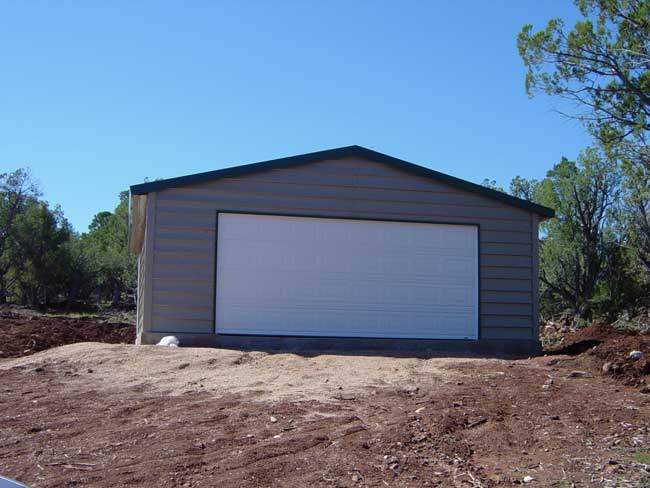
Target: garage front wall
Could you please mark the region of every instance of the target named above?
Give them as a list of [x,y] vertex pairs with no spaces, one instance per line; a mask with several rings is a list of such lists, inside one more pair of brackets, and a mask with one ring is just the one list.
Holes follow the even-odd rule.
[[144,306],[150,309],[138,315],[139,329],[148,332],[200,334],[214,334],[215,232],[218,211],[423,222],[474,224],[479,225],[480,301],[479,338],[486,339],[536,340],[535,280],[536,260],[537,215],[476,193],[462,190],[428,178],[413,175],[377,162],[354,158],[345,158],[311,163],[290,168],[266,170],[244,176],[225,178],[211,182],[162,190],[151,194],[147,202],[146,261],[151,265],[142,278],[145,284]]

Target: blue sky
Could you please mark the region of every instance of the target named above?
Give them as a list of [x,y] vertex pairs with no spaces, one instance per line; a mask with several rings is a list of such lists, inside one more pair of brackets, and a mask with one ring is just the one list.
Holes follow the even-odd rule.
[[514,175],[540,178],[562,156],[573,157],[590,142],[578,124],[555,113],[559,102],[542,96],[529,101],[524,90],[524,69],[516,49],[516,36],[525,22],[541,28],[549,18],[560,16],[573,24],[577,13],[568,1],[363,2],[225,1],[185,2],[3,2],[0,6],[0,173],[28,165],[52,204],[60,204],[77,231],[85,231],[94,213],[115,208],[118,192],[147,178],[165,178],[355,143],[478,183],[487,176],[505,187]]

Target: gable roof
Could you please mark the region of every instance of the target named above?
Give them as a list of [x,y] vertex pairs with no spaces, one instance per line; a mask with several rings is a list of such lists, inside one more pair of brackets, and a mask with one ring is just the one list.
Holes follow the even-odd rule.
[[267,170],[286,168],[327,160],[354,157],[362,158],[381,163],[415,175],[432,179],[469,192],[474,192],[535,213],[547,218],[554,216],[554,210],[532,202],[458,178],[366,148],[354,145],[277,159],[230,167],[222,169],[178,177],[154,181],[130,186],[131,195],[141,195],[166,189],[196,184],[231,177],[236,177]]

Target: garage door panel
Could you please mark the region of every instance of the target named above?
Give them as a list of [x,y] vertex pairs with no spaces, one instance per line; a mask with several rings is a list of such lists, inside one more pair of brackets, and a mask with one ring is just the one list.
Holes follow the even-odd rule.
[[235,214],[220,213],[218,235],[216,303],[216,333],[279,335],[430,338],[476,338],[478,325],[478,256],[477,227],[466,226]]
[[[409,276],[414,274],[426,276],[432,273],[447,273],[451,276],[468,277],[472,278],[471,273],[476,264],[475,250],[450,249],[395,249],[387,244],[370,243],[366,245],[336,242],[302,241],[300,247],[291,247],[282,241],[266,241],[250,242],[219,238],[219,250],[227,255],[229,259],[223,264],[224,268],[246,268],[258,270],[271,270],[280,267],[284,270],[299,272],[303,271],[329,273],[333,272],[352,273],[399,273]],[[342,259],[341,252],[319,253],[317,249],[330,246],[336,246],[355,259]],[[466,268],[459,273],[453,268]]]
[[[226,333],[269,335],[325,336],[334,337],[378,337],[401,338],[454,338],[465,337],[467,321],[472,319],[471,310],[466,314],[459,314],[455,311],[447,315],[438,313],[434,314],[416,313],[409,311],[409,318],[415,322],[434,322],[438,325],[434,328],[418,328],[404,324],[404,310],[386,311],[380,308],[351,311],[345,308],[337,309],[322,309],[315,313],[312,308],[268,308],[262,312],[252,308],[246,304],[238,305],[229,304],[232,315],[237,318],[228,326],[235,331]],[[380,315],[368,315],[373,311],[380,312]],[[265,323],[266,327],[258,327],[259,323]]]
[[[394,302],[424,306],[428,304],[445,304],[449,306],[470,306],[474,300],[470,279],[466,283],[448,282],[443,285],[428,276],[420,280],[412,279],[395,280],[387,282],[389,275],[377,275],[372,279],[355,279],[345,274],[330,274],[323,276],[308,275],[303,271],[300,278],[295,278],[298,273],[276,274],[272,280],[261,280],[249,281],[245,279],[246,273],[236,269],[226,269],[220,274],[219,281],[227,281],[228,285],[218,290],[220,300],[230,300],[246,297],[259,302],[265,300],[271,303],[275,300],[281,299],[290,300],[294,305],[300,302],[319,299],[323,301],[346,301],[352,303],[376,302],[390,304]],[[297,281],[301,282],[301,286],[294,286]],[[347,286],[340,286],[343,281]]]

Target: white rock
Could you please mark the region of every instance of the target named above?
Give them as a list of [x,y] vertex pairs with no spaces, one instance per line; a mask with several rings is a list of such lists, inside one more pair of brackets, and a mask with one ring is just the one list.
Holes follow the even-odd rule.
[[278,421],[276,417],[272,416],[270,416],[270,420],[272,423],[276,423]]
[[641,358],[642,356],[642,352],[637,350],[634,350],[629,353],[628,358],[629,359],[633,360],[637,360]]
[[179,343],[178,337],[174,336],[165,336],[156,344],[159,346],[174,347],[178,347]]
[[535,478],[529,475],[525,476],[523,479],[524,484],[525,483],[529,483],[533,481],[534,481]]

